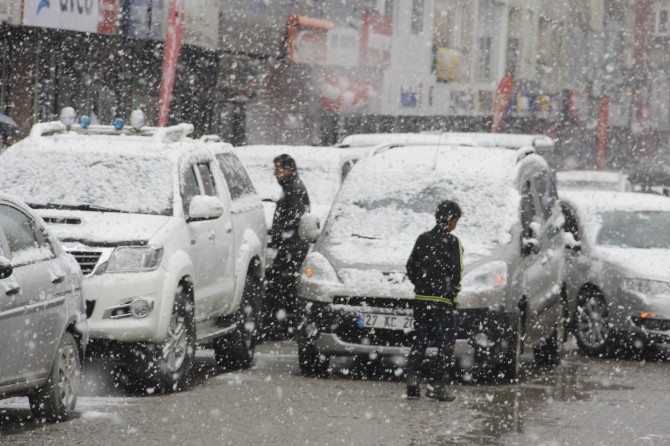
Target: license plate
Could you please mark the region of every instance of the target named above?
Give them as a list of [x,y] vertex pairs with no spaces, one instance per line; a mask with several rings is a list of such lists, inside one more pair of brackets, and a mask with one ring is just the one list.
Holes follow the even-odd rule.
[[414,329],[414,318],[410,316],[396,315],[389,315],[369,313],[363,313],[358,315],[358,323],[361,328],[373,328],[410,331]]

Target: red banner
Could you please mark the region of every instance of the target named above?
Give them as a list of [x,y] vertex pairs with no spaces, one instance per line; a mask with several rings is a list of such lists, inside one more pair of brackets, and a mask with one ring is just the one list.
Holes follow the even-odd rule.
[[601,101],[599,109],[596,133],[596,165],[598,170],[602,170],[606,169],[606,165],[608,148],[608,116],[609,98],[608,96],[604,96]]
[[165,47],[159,103],[158,126],[166,126],[168,121],[168,116],[174,83],[176,75],[176,71],[183,34],[184,4],[184,0],[172,0],[169,16],[165,42]]
[[495,94],[493,106],[493,120],[492,122],[491,133],[497,133],[501,130],[504,113],[506,112],[514,87],[514,82],[512,77],[510,74],[506,73],[501,80]]

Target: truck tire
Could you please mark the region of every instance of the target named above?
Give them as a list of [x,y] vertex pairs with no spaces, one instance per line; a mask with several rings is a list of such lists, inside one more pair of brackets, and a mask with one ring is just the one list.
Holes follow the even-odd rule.
[[251,367],[257,341],[259,324],[258,303],[262,301],[262,285],[259,279],[250,273],[246,278],[242,299],[235,317],[233,332],[215,340],[214,345],[215,360],[219,366],[228,369],[246,369]]
[[29,401],[31,410],[36,418],[45,419],[50,422],[64,421],[70,418],[75,408],[81,377],[81,360],[77,343],[71,333],[65,331],[63,335],[57,350],[56,356],[46,383],[40,388],[29,394]]
[[180,391],[188,388],[189,374],[195,355],[195,333],[194,312],[189,285],[180,285],[175,297],[166,340],[160,344],[150,344],[140,345],[132,351],[132,357],[129,364],[129,371],[132,387],[137,388],[157,386],[164,391]]

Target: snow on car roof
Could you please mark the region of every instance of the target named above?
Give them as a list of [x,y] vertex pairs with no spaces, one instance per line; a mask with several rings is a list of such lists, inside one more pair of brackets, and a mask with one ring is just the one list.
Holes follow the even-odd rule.
[[492,147],[520,148],[526,146],[552,148],[554,144],[552,139],[544,135],[522,134],[479,133],[475,132],[443,132],[441,133],[378,133],[349,135],[342,140],[340,146],[358,147],[379,145],[384,143],[409,145],[416,144],[434,144],[438,143],[445,144]]
[[516,167],[519,157],[518,152],[500,148],[492,147],[435,146],[413,146],[409,145],[390,149],[376,155],[368,161],[359,163],[356,167],[357,169],[382,170],[412,170],[437,171],[441,174],[447,175],[468,172],[479,175],[495,176],[501,178],[514,178],[516,174]]
[[570,190],[561,192],[560,200],[570,203],[587,212],[592,213],[620,210],[634,211],[657,210],[670,211],[670,198],[653,194],[630,192],[586,191],[576,191]]
[[571,170],[569,171],[560,171],[556,172],[557,181],[560,182],[580,181],[593,182],[611,182],[618,183],[626,176],[620,172],[606,171],[584,170]]

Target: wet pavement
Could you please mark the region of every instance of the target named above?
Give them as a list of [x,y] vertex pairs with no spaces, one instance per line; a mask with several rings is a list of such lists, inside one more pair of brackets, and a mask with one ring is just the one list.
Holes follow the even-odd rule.
[[670,445],[670,360],[660,362],[587,358],[571,349],[558,368],[535,368],[526,356],[520,384],[484,385],[461,383],[453,387],[458,400],[452,403],[439,403],[424,399],[409,401],[403,398],[404,384],[394,369],[369,371],[347,361],[336,360],[333,376],[327,379],[314,379],[298,376],[296,345],[288,341],[259,345],[253,369],[240,372],[227,372],[216,369],[211,351],[199,351],[193,386],[189,391],[175,394],[132,395],[113,377],[119,370],[98,364],[87,367],[84,377],[84,391],[78,402],[76,419],[60,424],[43,424],[32,420],[26,398],[0,400],[0,445],[78,444],[121,445],[185,444],[194,445],[268,445],[273,444],[346,445]]

